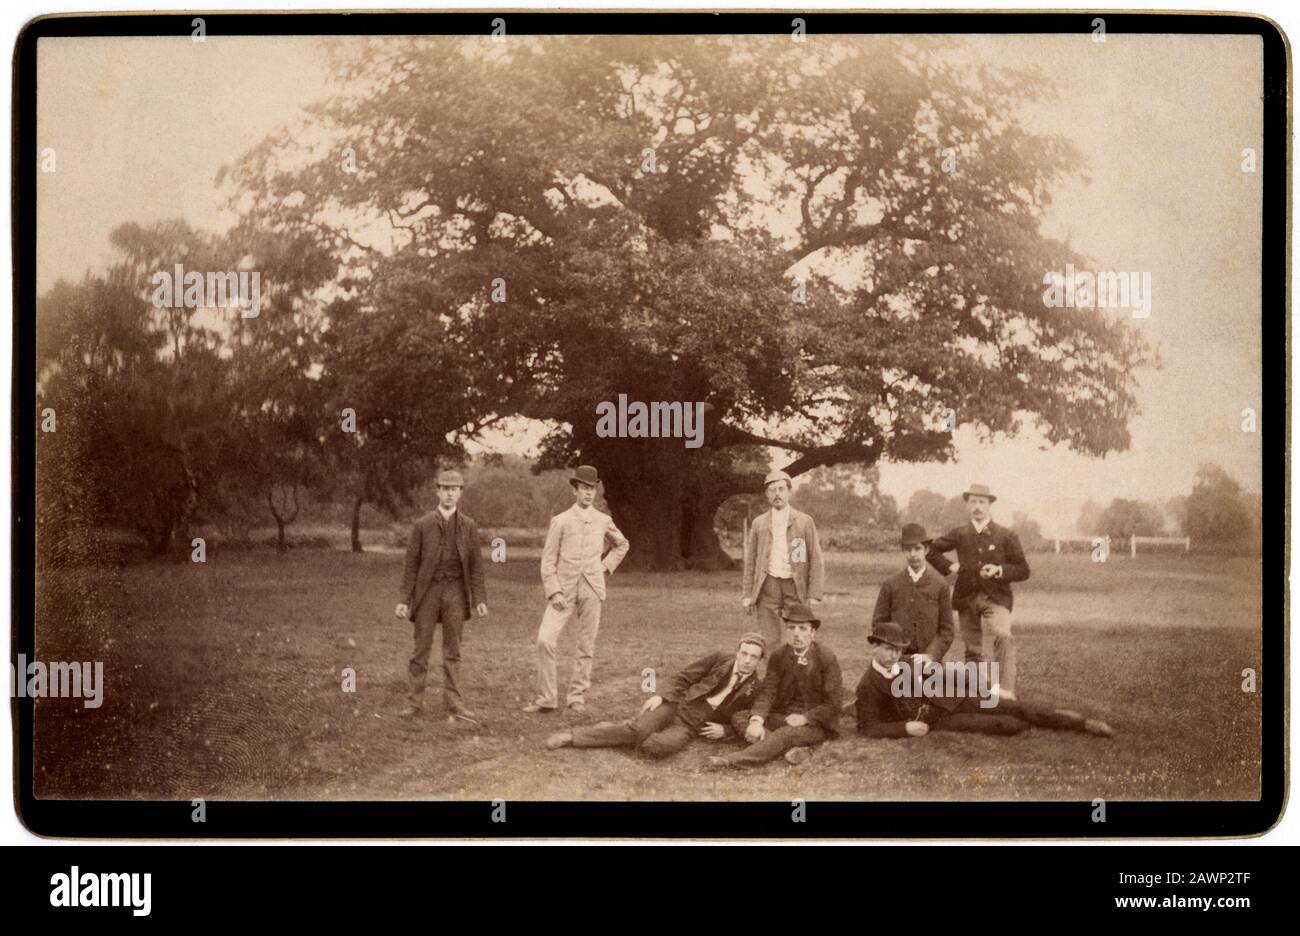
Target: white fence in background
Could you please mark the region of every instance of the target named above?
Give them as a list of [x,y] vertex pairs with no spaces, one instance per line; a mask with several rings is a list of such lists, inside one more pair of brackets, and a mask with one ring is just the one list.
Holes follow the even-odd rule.
[[[1184,553],[1190,552],[1190,537],[1129,536],[1128,541],[1128,549],[1131,558],[1136,558],[1139,544],[1164,545],[1182,545]],[[1057,537],[1053,540],[1055,554],[1060,554],[1063,543],[1082,543],[1090,550],[1094,548],[1099,540],[1105,540],[1107,554],[1113,552],[1111,537],[1098,537],[1076,536],[1074,537]]]

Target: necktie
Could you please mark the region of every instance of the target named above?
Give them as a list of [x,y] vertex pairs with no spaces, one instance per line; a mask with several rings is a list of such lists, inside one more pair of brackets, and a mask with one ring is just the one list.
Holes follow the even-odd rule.
[[739,675],[734,669],[731,677],[726,686],[721,692],[707,698],[708,704],[715,709],[721,705],[734,689],[738,683],[739,679]]

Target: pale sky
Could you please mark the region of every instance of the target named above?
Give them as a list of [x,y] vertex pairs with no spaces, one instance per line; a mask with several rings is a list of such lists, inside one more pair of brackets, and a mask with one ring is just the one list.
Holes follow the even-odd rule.
[[[1261,174],[1241,172],[1242,149],[1253,147],[1262,166],[1261,43],[1254,37],[1112,36],[1098,44],[1086,34],[1066,37],[973,37],[967,40],[972,58],[1002,65],[1038,65],[1060,89],[1060,100],[1025,115],[1029,129],[1065,134],[1084,155],[1091,181],[1060,186],[1045,232],[1062,238],[1109,270],[1152,273],[1152,315],[1136,324],[1160,349],[1165,369],[1139,374],[1141,415],[1131,423],[1132,450],[1099,461],[1058,449],[1044,452],[1030,439],[981,446],[960,430],[956,465],[882,466],[882,487],[903,505],[914,489],[928,487],[951,496],[976,479],[994,486],[1004,518],[1025,509],[1049,532],[1071,533],[1082,500],[1124,497],[1160,500],[1189,492],[1199,462],[1217,461],[1251,490],[1260,490],[1260,435],[1240,431],[1242,408],[1255,407],[1262,433],[1272,427],[1259,395]],[[107,235],[118,224],[182,217],[195,227],[222,230],[234,220],[222,210],[213,180],[217,170],[329,91],[322,57],[309,37],[209,38],[203,43],[177,39],[40,39],[38,51],[38,139],[56,152],[57,171],[38,176],[38,290],[106,267],[111,258]],[[519,449],[540,436],[533,428],[509,438],[495,437],[489,443]]]

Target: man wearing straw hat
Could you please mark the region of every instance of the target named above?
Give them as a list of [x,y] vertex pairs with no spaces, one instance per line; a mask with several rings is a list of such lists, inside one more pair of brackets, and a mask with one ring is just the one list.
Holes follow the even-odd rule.
[[[577,624],[576,657],[566,700],[571,713],[585,713],[585,692],[590,688],[595,644],[605,594],[605,575],[613,572],[629,550],[629,543],[608,515],[593,507],[599,481],[596,468],[585,465],[578,467],[569,479],[576,500],[573,506],[551,520],[541,559],[541,575],[548,603],[537,636],[537,698],[522,710],[527,713],[550,713],[559,707],[555,655],[559,634],[572,619]],[[607,541],[613,545],[606,554]]]
[[[1013,595],[1010,583],[1028,580],[1031,570],[1016,532],[991,521],[991,506],[997,499],[986,484],[973,484],[963,494],[971,522],[932,540],[926,559],[944,576],[956,570],[957,578],[953,593],[953,606],[958,612],[967,660],[978,661],[991,657],[998,665],[998,682],[994,692],[1015,701],[1016,655],[1012,627]],[[951,563],[943,554],[956,550],[958,563]]]

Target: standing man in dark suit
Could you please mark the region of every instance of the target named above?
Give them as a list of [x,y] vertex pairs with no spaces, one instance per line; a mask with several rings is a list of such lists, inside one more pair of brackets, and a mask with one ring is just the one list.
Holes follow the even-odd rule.
[[[991,506],[997,499],[985,484],[973,484],[962,496],[966,503],[971,522],[931,541],[927,560],[943,575],[956,570],[957,578],[953,594],[953,605],[958,611],[967,660],[981,661],[991,656],[998,665],[998,680],[993,691],[1009,700],[1015,701],[1016,655],[1012,627],[1013,594],[1010,583],[1028,580],[1030,569],[1017,534],[991,520]],[[944,554],[956,550],[958,563],[950,563]]]
[[639,752],[653,758],[662,758],[682,750],[697,736],[713,742],[735,735],[730,721],[737,711],[748,708],[754,700],[758,682],[755,671],[766,650],[766,641],[762,635],[751,632],[742,635],[736,651],[711,653],[693,662],[673,677],[662,694],[648,698],[637,717],[621,723],[604,722],[557,732],[547,739],[546,748],[635,746]]
[[409,664],[409,705],[400,714],[407,718],[421,713],[428,663],[435,629],[442,624],[443,676],[443,698],[449,717],[474,722],[474,715],[464,704],[459,685],[460,644],[464,625],[473,606],[481,618],[487,615],[484,569],[477,528],[473,520],[456,509],[465,483],[457,471],[442,471],[436,481],[439,503],[437,509],[420,518],[413,527],[407,546],[397,618],[414,622],[414,652]]
[[743,730],[748,748],[725,756],[707,758],[710,767],[747,767],[760,765],[783,755],[792,763],[802,763],[810,755],[810,748],[836,735],[843,694],[841,667],[834,653],[814,639],[820,622],[808,605],[789,602],[783,612],[786,629],[786,643],[773,654],[764,680],[752,709],[733,716],[733,724],[738,732]]
[[930,542],[922,525],[908,522],[901,530],[901,546],[906,558],[906,568],[883,583],[874,606],[871,623],[894,622],[902,624],[909,639],[904,654],[919,656],[922,662],[941,661],[954,639],[954,630],[951,588],[943,577],[926,562],[926,552]]
[[814,605],[823,599],[824,561],[815,524],[810,516],[792,507],[790,503],[792,479],[786,472],[778,470],[768,473],[763,486],[772,509],[755,518],[750,527],[745,547],[742,584],[742,604],[748,614],[757,614],[760,630],[764,632],[772,646],[779,646],[783,636],[782,607],[790,601]]

